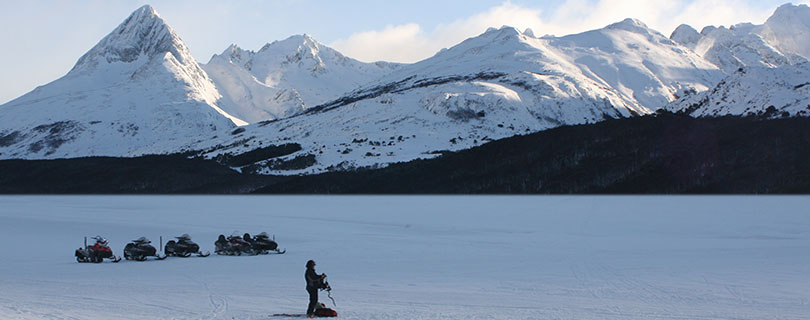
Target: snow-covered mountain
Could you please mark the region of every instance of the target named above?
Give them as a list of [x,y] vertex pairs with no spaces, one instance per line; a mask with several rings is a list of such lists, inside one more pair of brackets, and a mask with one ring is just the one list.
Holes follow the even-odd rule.
[[[798,5],[786,4],[779,7],[769,19],[759,28],[758,33],[769,43],[785,52],[800,56],[806,59],[810,59],[810,7],[804,4]],[[799,59],[799,63],[804,62]]]
[[213,83],[195,61],[184,43],[150,5],[138,9],[93,48],[80,58],[71,71],[61,78],[38,88],[0,107],[0,158],[53,158],[101,155],[108,156],[131,156],[152,153],[176,152],[197,141],[209,139],[244,123],[219,109],[215,102],[221,97]]
[[415,64],[363,63],[347,57],[304,34],[268,44],[254,52],[233,45],[200,67],[181,40],[150,6],[143,6],[81,58],[67,75],[0,107],[0,158],[51,158],[101,155],[127,156],[195,150],[206,157],[225,159],[252,152],[235,162],[242,170],[270,173],[295,174],[380,165],[436,156],[440,151],[465,149],[492,140],[567,125],[593,123],[607,119],[645,115],[664,107],[676,111],[687,109],[693,115],[784,113],[791,115],[805,115],[807,63],[810,47],[804,34],[809,33],[810,7],[784,5],[763,25],[740,24],[729,28],[706,27],[701,33],[686,25],[680,27],[668,38],[631,18],[597,30],[561,37],[535,37],[532,31],[522,32],[510,27],[494,28]]
[[786,4],[779,7],[769,19],[762,25],[756,25],[749,23],[740,23],[729,28],[710,26],[706,27],[699,33],[689,25],[681,25],[672,34],[670,38],[693,50],[707,60],[713,63],[728,73],[732,73],[741,67],[750,66],[756,66],[775,67],[790,64],[802,63],[810,57],[810,8],[806,5],[798,5]]
[[694,116],[753,115],[773,117],[778,116],[810,116],[810,88],[806,87],[810,78],[810,6],[786,4],[779,7],[763,25],[741,24],[730,27],[707,27],[700,33],[688,26],[682,25],[673,32],[672,39],[692,49],[727,72],[728,76],[711,90],[703,92],[689,92],[666,107],[670,111],[687,113]]
[[710,63],[635,19],[627,19],[621,22],[610,25],[603,29],[557,38],[548,38],[549,44],[564,54],[565,60],[573,62],[585,76],[600,81],[621,93],[626,100],[636,102],[651,110],[656,110],[679,96],[686,91],[704,91],[723,77],[722,72]]
[[223,96],[220,105],[226,112],[250,123],[283,118],[298,114],[311,107],[324,103],[398,68],[399,64],[382,62],[374,63],[365,63],[346,57],[337,51],[318,42],[309,35],[304,34],[290,37],[286,40],[269,43],[256,52],[242,49],[233,44],[221,54],[213,56],[209,63],[202,66],[213,80]]
[[[372,166],[434,156],[436,151],[465,149],[487,141],[564,125],[590,123],[608,119],[647,114],[673,100],[680,92],[704,90],[722,78],[722,72],[695,54],[635,20],[626,20],[599,30],[558,38],[537,38],[509,27],[490,30],[420,62],[404,66],[376,81],[331,102],[310,108],[298,116],[244,127],[232,138],[212,141],[203,145],[209,158],[224,154],[239,154],[262,147],[293,142],[301,145],[301,150],[291,155],[262,162],[260,172],[285,173],[304,173],[344,168]],[[283,166],[288,161],[306,165]],[[295,170],[281,172],[280,167],[290,167]]]
[[696,117],[734,115],[776,117],[803,116],[810,116],[810,62],[801,64],[795,65],[788,65],[772,68],[757,66],[745,67],[740,69],[722,81],[710,91],[691,94],[685,96],[666,107],[671,112],[683,112]]

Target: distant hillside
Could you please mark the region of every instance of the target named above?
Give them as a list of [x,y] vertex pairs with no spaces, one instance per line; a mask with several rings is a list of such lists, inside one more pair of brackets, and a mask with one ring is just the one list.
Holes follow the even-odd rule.
[[187,158],[178,154],[168,156],[146,156],[134,158],[114,158],[102,157],[48,160],[8,160],[0,161],[0,193],[13,194],[177,194],[245,193],[267,184],[275,177],[258,177],[240,174],[213,161]]
[[810,119],[798,118],[766,120],[752,117],[694,118],[662,114],[653,116],[607,121],[595,124],[563,127],[528,135],[499,140],[473,149],[447,154],[437,159],[415,161],[393,165],[384,169],[322,174],[302,177],[261,189],[261,193],[503,193],[509,194],[544,193],[562,194],[605,193],[657,194],[712,193],[772,194],[777,193],[810,193]]
[[[238,173],[213,160],[189,159],[182,155],[150,156],[135,158],[90,158],[47,160],[0,160],[0,193],[151,193],[164,194],[187,193],[222,194],[226,193],[333,194],[525,194],[529,193],[548,194],[810,194],[810,118],[769,119],[750,117],[694,118],[669,114],[613,120],[595,124],[562,127],[528,135],[499,140],[468,150],[445,153],[439,158],[397,164],[381,169],[325,173],[311,176],[263,176]],[[223,164],[236,160],[222,158]]]

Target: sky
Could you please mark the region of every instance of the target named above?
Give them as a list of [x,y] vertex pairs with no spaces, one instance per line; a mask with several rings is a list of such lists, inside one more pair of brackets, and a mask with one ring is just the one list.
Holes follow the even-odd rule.
[[[513,26],[521,30],[531,28],[535,35],[565,35],[599,28],[626,18],[636,18],[667,36],[683,22],[699,30],[708,25],[730,25],[742,22],[763,23],[784,0],[560,0],[538,1],[516,0],[419,0],[401,1],[359,0],[248,0],[232,1],[210,0],[157,0],[150,2],[139,0],[86,0],[64,1],[28,0],[22,1],[0,0],[0,100],[2,104],[66,74],[80,57],[126,18],[134,10],[149,3],[186,43],[197,60],[206,64],[212,55],[223,51],[231,44],[237,44],[244,49],[257,50],[266,43],[305,33],[353,58],[363,61],[415,62],[431,56],[438,51],[484,32],[488,27]],[[807,4],[810,0],[792,1]]]

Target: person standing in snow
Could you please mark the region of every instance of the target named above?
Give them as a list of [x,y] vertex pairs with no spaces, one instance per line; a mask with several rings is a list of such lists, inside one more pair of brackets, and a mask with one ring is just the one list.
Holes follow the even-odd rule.
[[322,280],[327,276],[324,274],[317,274],[315,271],[315,265],[316,265],[314,260],[309,260],[306,264],[306,268],[305,277],[307,285],[306,289],[309,294],[309,302],[306,315],[311,318],[314,317],[315,310],[318,302],[318,291],[322,284]]

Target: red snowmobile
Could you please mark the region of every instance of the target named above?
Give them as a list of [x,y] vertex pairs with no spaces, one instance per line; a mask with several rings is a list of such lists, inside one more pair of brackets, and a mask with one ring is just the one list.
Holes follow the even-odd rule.
[[115,263],[119,262],[121,258],[114,255],[111,249],[108,245],[108,241],[104,238],[100,236],[91,238],[97,241],[94,245],[87,247],[87,239],[85,236],[85,243],[84,248],[78,248],[75,252],[77,262],[83,263],[87,262],[100,263],[105,259],[108,259]]

